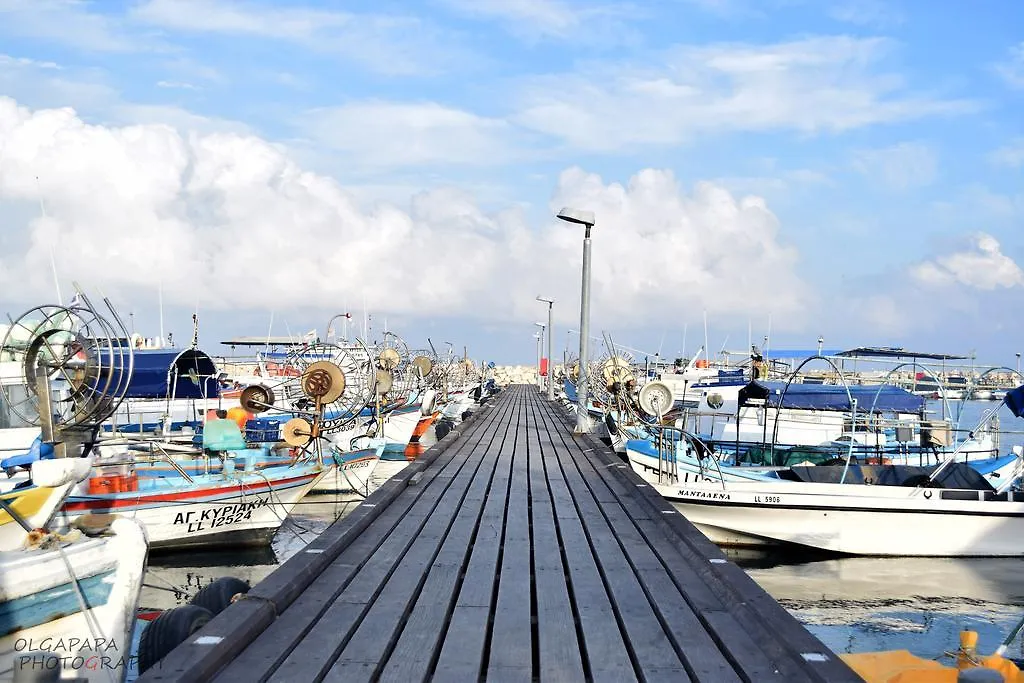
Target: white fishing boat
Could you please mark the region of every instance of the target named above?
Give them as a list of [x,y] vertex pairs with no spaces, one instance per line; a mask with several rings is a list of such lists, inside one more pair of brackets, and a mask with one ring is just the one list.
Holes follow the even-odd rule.
[[[697,440],[690,438],[691,451],[680,457],[673,445],[643,454],[639,442],[630,457],[631,466],[711,540],[722,545],[756,545],[791,544],[846,554],[893,556],[957,556],[1024,557],[1024,494],[1010,489],[1016,477],[1008,477],[996,488],[977,471],[952,457],[935,467],[884,465],[811,465],[759,471],[743,467],[722,467]],[[1009,394],[1005,402],[1016,416],[1024,416],[1024,386]]]
[[234,470],[234,460],[228,460],[220,473],[185,477],[140,479],[135,471],[136,465],[121,465],[102,468],[67,499],[59,514],[61,520],[68,523],[85,514],[115,514],[136,520],[145,526],[151,547],[155,549],[267,544],[301,498],[307,494],[327,470],[318,462],[298,462],[292,465],[262,469]]
[[675,485],[654,484],[655,488],[712,541],[724,545],[767,545],[787,543],[840,553],[885,556],[943,556],[1024,557],[1024,493],[997,493],[989,489],[946,488],[858,483],[831,484],[818,481],[801,482],[765,480],[718,482],[691,480]]
[[9,680],[46,671],[62,671],[62,678],[95,681],[123,681],[135,665],[131,648],[136,609],[144,575],[147,552],[146,537],[140,525],[128,519],[115,518],[103,537],[89,538],[77,533],[37,535],[26,549],[0,551],[0,626],[4,635],[0,637],[0,678]]

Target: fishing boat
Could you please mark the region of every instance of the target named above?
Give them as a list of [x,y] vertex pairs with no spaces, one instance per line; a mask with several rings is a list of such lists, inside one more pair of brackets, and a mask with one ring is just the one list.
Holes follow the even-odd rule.
[[123,680],[135,666],[131,648],[136,609],[144,575],[147,552],[146,536],[140,525],[130,519],[114,518],[104,530],[92,524],[90,533],[104,532],[102,536],[87,537],[77,533],[33,533],[24,548],[0,551],[0,677],[9,680],[28,673],[61,670],[68,676],[97,676],[96,680]]
[[[849,457],[843,465],[795,465],[785,468],[757,471],[741,467],[724,468],[698,440],[689,438],[690,449],[683,458],[671,444],[639,455],[641,443],[631,450],[630,461],[635,469],[712,541],[724,545],[793,544],[837,553],[891,556],[959,556],[1024,557],[1024,494],[1011,489],[1017,477],[1007,476],[995,487],[982,474],[952,457],[933,467],[884,464],[853,464]],[[1006,404],[1017,418],[1024,415],[1024,385],[1007,395]],[[1021,454],[1016,454],[1018,472]]]
[[101,676],[105,680],[123,680],[131,667],[131,637],[147,554],[147,539],[141,526],[132,520],[91,515],[79,518],[74,526],[65,524],[54,514],[74,486],[91,472],[92,451],[100,425],[118,409],[131,371],[131,350],[114,345],[111,333],[125,328],[102,318],[80,291],[75,297],[85,299],[83,305],[36,307],[16,320],[8,330],[0,349],[5,358],[14,358],[23,371],[20,376],[3,375],[0,386],[8,407],[40,433],[39,448],[6,465],[12,480],[28,472],[29,481],[18,483],[1,501],[4,512],[0,564],[0,676],[38,680],[41,673],[61,672],[61,678]]
[[[207,421],[203,434],[204,452],[224,455],[217,473],[191,475],[181,470],[178,477],[139,477],[138,471],[147,469],[145,463],[105,461],[88,481],[81,484],[66,501],[59,515],[69,522],[84,514],[116,514],[138,520],[146,527],[152,549],[164,549],[207,546],[268,544],[296,503],[326,474],[326,468],[318,461],[300,461],[286,465],[257,469],[254,457],[246,453],[246,443],[236,423],[225,418]],[[243,469],[236,469],[236,454],[245,462]]]
[[979,637],[977,631],[965,630],[960,633],[959,647],[943,656],[949,663],[916,656],[906,650],[897,650],[844,654],[839,657],[868,683],[1019,683],[1024,680],[1024,673],[1020,662],[1006,657],[1009,645],[1021,630],[1022,621],[991,655],[982,655],[978,650]]

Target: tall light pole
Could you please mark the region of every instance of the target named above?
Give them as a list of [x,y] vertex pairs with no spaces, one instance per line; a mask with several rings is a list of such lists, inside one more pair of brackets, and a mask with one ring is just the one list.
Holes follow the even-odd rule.
[[595,223],[594,212],[565,207],[556,215],[559,219],[586,227],[583,245],[583,251],[580,326],[579,379],[577,386],[577,418],[575,434],[588,433],[592,430],[587,407],[588,394],[587,383],[587,373],[590,307],[591,245],[591,231]]
[[1019,377],[1020,375],[1020,367],[1021,353],[1017,351],[1016,356],[1016,370]]
[[538,363],[537,367],[538,377],[538,386],[539,390],[543,388],[543,381],[541,377],[543,350],[543,343],[546,327],[545,323],[538,322],[534,324],[540,328],[538,343]]
[[549,298],[542,297],[538,295],[535,300],[549,304],[548,305],[547,344],[548,365],[547,384],[547,399],[553,401],[554,399],[554,383],[553,360],[553,312],[552,312],[554,300]]

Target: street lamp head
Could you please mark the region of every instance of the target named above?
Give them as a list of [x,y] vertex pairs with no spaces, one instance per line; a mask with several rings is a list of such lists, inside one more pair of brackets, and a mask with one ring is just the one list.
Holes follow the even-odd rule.
[[591,227],[595,224],[595,216],[593,211],[579,210],[568,207],[564,207],[558,212],[557,217],[562,220]]
[[554,303],[554,300],[549,298],[543,297],[539,295],[536,298],[537,301],[552,304]]
[[546,323],[539,322],[535,322],[535,325],[543,329],[544,328],[546,327]]

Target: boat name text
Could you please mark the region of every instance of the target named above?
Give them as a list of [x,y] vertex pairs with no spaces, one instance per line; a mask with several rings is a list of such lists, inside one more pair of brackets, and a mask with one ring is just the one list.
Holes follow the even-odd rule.
[[731,497],[729,493],[718,491],[679,490],[678,495],[685,497],[718,500],[731,500]]
[[234,524],[251,518],[253,511],[268,506],[269,498],[261,498],[253,501],[229,504],[221,506],[208,508],[200,511],[193,510],[176,514],[173,524],[187,526],[187,533],[192,533]]

